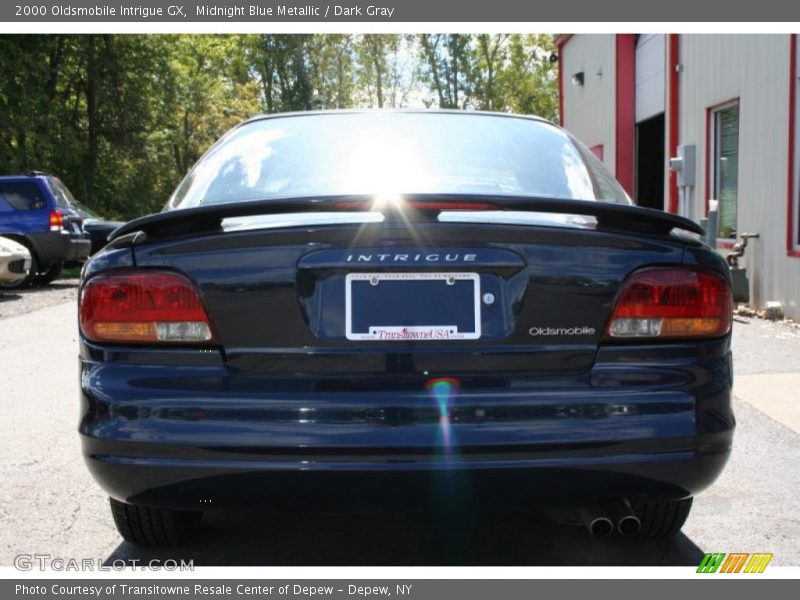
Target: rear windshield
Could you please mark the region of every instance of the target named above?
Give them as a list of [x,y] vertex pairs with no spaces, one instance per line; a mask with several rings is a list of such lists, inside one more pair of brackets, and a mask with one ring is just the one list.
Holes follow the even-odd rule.
[[64,183],[59,179],[55,177],[50,177],[49,180],[51,190],[56,200],[57,207],[66,208],[73,208],[77,202],[74,197]]
[[40,186],[35,181],[18,181],[16,182],[0,182],[0,204],[6,204],[16,210],[36,210],[46,208],[46,202],[44,194]]
[[200,159],[171,197],[168,208],[180,208],[226,202],[273,198],[375,194],[451,194],[528,196],[631,203],[626,194],[593,155],[563,131],[547,123],[526,119],[466,113],[366,113],[312,114],[256,120],[233,130]]

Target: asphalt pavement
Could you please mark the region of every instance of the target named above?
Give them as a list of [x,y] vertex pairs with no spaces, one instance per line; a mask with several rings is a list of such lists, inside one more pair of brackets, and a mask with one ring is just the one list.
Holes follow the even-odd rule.
[[[774,552],[773,565],[800,565],[800,476],[800,436],[792,403],[775,402],[776,390],[791,388],[800,376],[800,330],[783,325],[738,317],[734,329],[735,368],[737,375],[750,377],[746,398],[735,400],[738,429],[730,464],[715,485],[698,497],[682,534],[668,541],[647,542],[591,537],[582,528],[555,524],[537,512],[428,517],[421,514],[367,515],[212,513],[206,517],[201,535],[190,544],[163,551],[147,551],[123,542],[114,529],[106,499],[90,477],[81,458],[77,432],[78,404],[76,307],[74,282],[62,283],[50,306],[3,312],[0,298],[0,422],[3,426],[0,471],[4,492],[0,499],[0,565],[11,565],[18,554],[46,553],[54,557],[123,560],[159,558],[192,559],[199,565],[697,565],[705,552]],[[771,380],[753,378],[783,376],[783,389]]]

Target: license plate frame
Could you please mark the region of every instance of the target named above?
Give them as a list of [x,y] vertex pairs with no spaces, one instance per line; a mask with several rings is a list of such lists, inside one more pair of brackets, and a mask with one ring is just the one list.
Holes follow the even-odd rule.
[[[481,304],[480,277],[479,273],[457,272],[355,272],[346,274],[345,285],[345,338],[354,341],[433,341],[476,340],[481,338]],[[450,281],[456,282],[471,281],[473,285],[472,302],[474,325],[474,331],[459,331],[458,324],[446,323],[431,325],[421,325],[405,324],[370,326],[367,332],[353,330],[353,312],[354,308],[353,283],[367,281],[379,286],[382,281],[440,281],[445,285]]]

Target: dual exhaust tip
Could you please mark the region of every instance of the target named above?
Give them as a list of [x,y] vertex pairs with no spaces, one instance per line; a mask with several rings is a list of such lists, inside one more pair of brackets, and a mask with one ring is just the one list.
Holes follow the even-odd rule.
[[615,532],[623,536],[632,536],[637,534],[641,527],[641,521],[632,510],[627,500],[622,499],[601,505],[583,507],[579,511],[582,522],[593,536],[600,537],[608,536]]

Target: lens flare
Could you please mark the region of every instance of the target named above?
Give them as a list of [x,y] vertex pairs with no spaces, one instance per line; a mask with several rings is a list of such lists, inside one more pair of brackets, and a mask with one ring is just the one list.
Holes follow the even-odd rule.
[[438,410],[439,416],[439,428],[440,444],[444,452],[445,458],[452,458],[455,444],[451,427],[451,410],[453,402],[457,394],[460,383],[458,379],[452,378],[437,378],[429,381],[426,386],[431,398],[434,402]]
[[439,419],[439,426],[437,430],[437,451],[440,455],[439,468],[431,471],[430,503],[436,530],[446,539],[459,545],[458,540],[468,537],[474,523],[477,512],[476,499],[469,470],[461,461],[459,446],[455,430],[452,426],[453,416],[461,382],[454,378],[435,378],[428,381],[426,385],[430,398],[437,408]]

